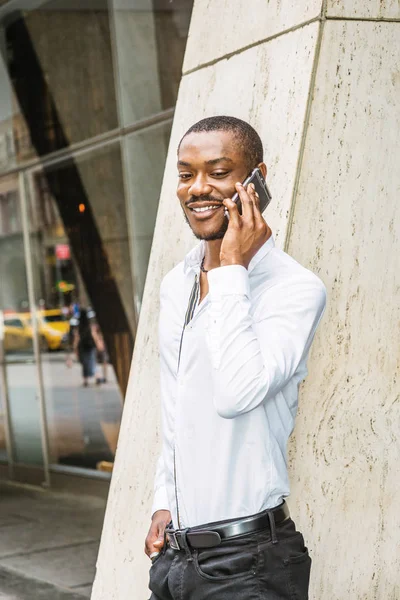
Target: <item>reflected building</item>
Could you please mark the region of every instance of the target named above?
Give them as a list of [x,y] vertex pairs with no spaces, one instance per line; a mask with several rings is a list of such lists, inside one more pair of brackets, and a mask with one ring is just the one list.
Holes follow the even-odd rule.
[[[64,473],[94,475],[102,468],[112,468],[153,234],[174,106],[176,101],[193,0],[52,0],[47,2],[11,0],[0,5],[0,473],[12,479],[38,483],[51,480]],[[82,388],[79,361],[68,362],[71,351],[71,328],[81,308],[90,308],[107,349],[107,382]]]

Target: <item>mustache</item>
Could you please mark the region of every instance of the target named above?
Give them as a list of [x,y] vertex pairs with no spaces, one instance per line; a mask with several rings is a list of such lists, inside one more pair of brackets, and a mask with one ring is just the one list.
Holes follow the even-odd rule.
[[222,204],[223,201],[214,197],[211,195],[201,195],[203,196],[191,197],[185,204],[185,206],[188,207],[193,203],[198,202],[213,202],[216,204]]

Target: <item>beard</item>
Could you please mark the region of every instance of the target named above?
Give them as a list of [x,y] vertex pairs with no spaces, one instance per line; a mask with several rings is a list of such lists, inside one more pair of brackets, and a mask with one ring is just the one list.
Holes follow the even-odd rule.
[[[212,241],[217,240],[223,238],[227,230],[229,225],[229,221],[228,217],[224,215],[223,221],[220,227],[214,231],[208,232],[207,234],[203,234],[194,230],[189,220],[185,211],[182,206],[184,217],[186,222],[192,230],[193,233],[197,239],[207,241]],[[215,202],[215,204],[221,204],[221,200],[213,198],[213,197],[208,195],[204,195],[196,198],[192,198],[185,204],[187,205],[195,201],[200,201]]]

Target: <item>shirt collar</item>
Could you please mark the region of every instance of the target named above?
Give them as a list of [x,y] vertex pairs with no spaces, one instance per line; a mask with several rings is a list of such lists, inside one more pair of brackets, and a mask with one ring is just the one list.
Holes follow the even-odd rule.
[[[187,254],[184,260],[184,271],[185,275],[190,269],[197,271],[200,269],[200,265],[205,253],[205,242],[201,241],[198,245]],[[275,245],[275,244],[272,234],[251,260],[248,268],[248,272],[251,272],[255,267],[270,251]]]

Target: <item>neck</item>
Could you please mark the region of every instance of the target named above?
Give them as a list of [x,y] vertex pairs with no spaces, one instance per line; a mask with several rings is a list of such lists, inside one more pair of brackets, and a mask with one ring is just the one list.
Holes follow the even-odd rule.
[[207,241],[205,245],[205,259],[204,264],[206,269],[209,270],[220,267],[220,253],[222,242],[222,238],[217,240]]

